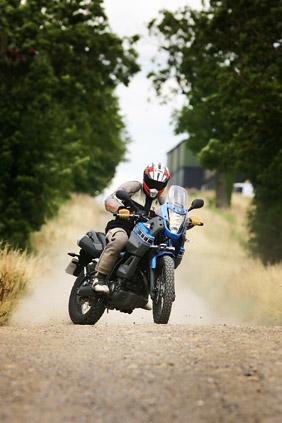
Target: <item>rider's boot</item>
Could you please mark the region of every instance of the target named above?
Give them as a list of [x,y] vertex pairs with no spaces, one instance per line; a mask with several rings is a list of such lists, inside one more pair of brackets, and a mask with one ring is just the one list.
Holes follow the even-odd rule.
[[92,288],[97,292],[102,293],[109,294],[109,288],[106,280],[107,276],[108,275],[103,274],[98,272],[94,278],[92,285]]

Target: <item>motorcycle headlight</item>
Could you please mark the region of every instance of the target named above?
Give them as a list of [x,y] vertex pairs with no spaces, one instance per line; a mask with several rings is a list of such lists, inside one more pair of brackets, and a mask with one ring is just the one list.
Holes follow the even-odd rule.
[[185,215],[181,214],[178,213],[172,210],[169,210],[169,228],[172,233],[178,233],[185,220]]

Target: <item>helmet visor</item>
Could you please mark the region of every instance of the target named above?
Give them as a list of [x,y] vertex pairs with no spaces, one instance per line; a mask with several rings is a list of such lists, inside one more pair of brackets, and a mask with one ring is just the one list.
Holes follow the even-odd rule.
[[146,175],[144,177],[144,181],[150,190],[151,189],[155,189],[159,191],[165,188],[167,184],[167,181],[163,182],[161,181],[157,181],[152,179]]

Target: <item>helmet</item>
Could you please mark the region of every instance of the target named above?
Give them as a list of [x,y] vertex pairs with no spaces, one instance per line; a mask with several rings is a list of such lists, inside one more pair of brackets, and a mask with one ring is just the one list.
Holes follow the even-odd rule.
[[170,178],[170,174],[167,167],[161,165],[161,163],[157,164],[157,165],[153,163],[145,168],[144,172],[143,187],[145,193],[150,197],[154,198],[161,194],[164,190]]

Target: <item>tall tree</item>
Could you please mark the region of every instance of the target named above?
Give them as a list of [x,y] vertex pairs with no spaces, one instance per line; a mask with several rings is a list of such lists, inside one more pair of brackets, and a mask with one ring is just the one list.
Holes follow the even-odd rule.
[[[260,255],[264,262],[274,262],[282,259],[282,223],[278,213],[281,208],[281,177],[279,161],[282,146],[281,133],[282,110],[281,93],[282,56],[281,51],[281,26],[282,4],[273,0],[239,0],[235,2],[228,0],[211,0],[208,7],[200,12],[196,12],[188,8],[174,14],[164,11],[159,20],[152,22],[150,26],[161,37],[161,48],[167,53],[167,60],[152,76],[158,89],[170,76],[175,76],[179,86],[187,96],[188,103],[177,116],[177,131],[189,133],[192,145],[205,163],[219,171],[223,168],[229,171],[239,170],[245,177],[250,179],[255,188],[254,208],[250,220],[252,235],[251,244],[254,251]],[[271,175],[276,175],[276,184],[272,180]]]
[[[230,204],[234,167],[234,161],[229,158],[231,153],[228,149],[228,142],[231,136],[229,126],[225,124],[225,106],[217,93],[223,84],[229,91],[233,91],[227,85],[228,74],[226,66],[211,45],[204,46],[206,29],[209,24],[209,19],[206,14],[186,8],[178,13],[164,11],[159,20],[153,20],[149,26],[151,33],[158,37],[160,41],[160,50],[164,52],[165,56],[161,55],[161,61],[156,71],[151,72],[150,76],[153,80],[157,93],[161,96],[167,93],[167,83],[171,79],[177,82],[177,91],[183,93],[186,99],[186,104],[175,115],[175,130],[177,134],[187,134],[189,146],[194,152],[198,154],[203,164],[210,169],[215,170],[216,194],[216,203],[218,207],[225,207]],[[176,84],[172,84],[174,93]]]
[[24,2],[17,0],[0,0],[0,158],[1,162],[0,177],[0,238],[22,246],[26,245],[30,231],[39,229],[45,219],[56,211],[58,204],[74,190],[96,194],[104,189],[114,174],[116,166],[123,157],[126,147],[127,137],[114,90],[119,83],[128,84],[131,76],[138,71],[135,51],[132,46],[136,38],[122,40],[110,31],[102,0],[83,2],[79,0],[28,0]]

